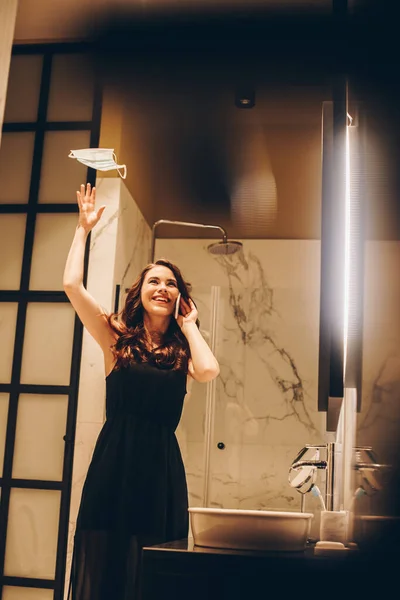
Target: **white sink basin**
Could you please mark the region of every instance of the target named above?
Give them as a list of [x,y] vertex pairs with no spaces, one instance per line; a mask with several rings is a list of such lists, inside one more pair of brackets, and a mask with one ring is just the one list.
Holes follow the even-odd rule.
[[309,513],[256,510],[219,509],[215,508],[194,508],[189,508],[191,527],[195,545],[204,547],[249,550],[274,551],[300,551],[304,550],[310,531],[313,514]]

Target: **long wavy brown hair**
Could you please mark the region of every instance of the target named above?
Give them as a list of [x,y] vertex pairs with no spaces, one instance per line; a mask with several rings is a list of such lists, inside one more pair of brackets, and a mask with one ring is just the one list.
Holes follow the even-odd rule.
[[127,295],[124,307],[119,313],[113,313],[107,316],[108,323],[118,337],[112,350],[116,359],[115,369],[134,363],[152,363],[159,367],[174,370],[183,370],[187,373],[190,354],[189,343],[172,315],[169,325],[158,346],[152,351],[149,342],[149,337],[143,323],[143,308],[141,300],[141,291],[145,277],[149,270],[158,265],[166,267],[172,271],[176,279],[179,292],[184,300],[189,300],[191,287],[189,283],[185,282],[178,267],[166,259],[159,259],[155,263],[147,264],[131,287]]

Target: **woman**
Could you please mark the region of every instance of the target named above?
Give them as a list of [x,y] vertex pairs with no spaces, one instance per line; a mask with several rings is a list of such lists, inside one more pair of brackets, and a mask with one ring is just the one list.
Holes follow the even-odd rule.
[[[88,184],[78,191],[79,221],[64,271],[64,289],[83,324],[103,350],[106,381],[106,420],[98,438],[83,490],[76,528],[69,597],[73,600],[133,600],[139,597],[139,572],[141,547],[188,537],[187,489],[183,462],[174,432],[180,420],[188,375],[199,382],[210,381],[219,374],[219,365],[197,327],[197,311],[178,268],[164,259],[146,267],[128,292],[125,305],[120,315],[107,315],[83,286],[83,264],[87,235],[100,219],[105,207],[95,210],[95,189]],[[175,319],[176,304],[180,312]]]

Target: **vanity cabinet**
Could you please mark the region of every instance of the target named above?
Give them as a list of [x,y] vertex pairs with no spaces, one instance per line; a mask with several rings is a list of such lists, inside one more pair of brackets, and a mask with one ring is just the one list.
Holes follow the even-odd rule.
[[312,545],[303,552],[293,553],[267,553],[194,547],[192,538],[143,549],[142,567],[142,600],[257,600],[267,598],[296,600],[312,598],[316,595],[324,599],[326,592],[330,598],[334,589],[337,599],[350,598],[351,593],[363,594],[363,598],[372,598],[373,591],[381,593],[396,581],[396,570],[391,563],[391,558],[398,561],[394,555],[375,555],[352,551],[341,557],[315,556]]

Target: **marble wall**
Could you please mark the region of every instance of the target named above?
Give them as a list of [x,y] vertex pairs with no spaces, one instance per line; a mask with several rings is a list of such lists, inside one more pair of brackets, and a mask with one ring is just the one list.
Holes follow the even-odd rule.
[[[209,506],[249,509],[280,509],[299,510],[300,494],[289,486],[287,479],[291,462],[304,445],[334,441],[334,435],[325,432],[325,414],[317,411],[319,320],[320,247],[319,241],[263,240],[244,240],[242,251],[230,257],[213,256],[207,252],[208,240],[177,240],[159,239],[156,244],[156,258],[165,257],[176,263],[193,287],[193,296],[198,307],[201,329],[206,339],[210,340],[211,300],[211,287],[216,286],[219,291],[216,350],[221,369],[216,385],[214,429],[210,452],[210,483]],[[204,497],[204,469],[206,384],[194,382],[186,400],[181,423],[177,432],[187,472],[191,506],[202,505]],[[307,501],[307,509],[319,512],[317,501],[311,496]],[[323,487],[324,475],[322,471],[319,480]]]
[[[357,446],[371,446],[376,454],[377,461],[381,464],[391,465],[392,469],[383,469],[373,474],[381,490],[358,499],[357,513],[379,515],[393,514],[400,506],[395,507],[396,499],[390,485],[393,468],[399,470],[400,436],[400,274],[400,242],[371,241],[366,243],[364,298],[364,319],[362,401],[361,411],[357,416]],[[364,483],[358,478],[357,485]]]
[[[114,309],[117,283],[123,291],[147,263],[150,247],[150,229],[120,178],[99,178],[96,182],[97,193],[95,206],[107,205],[102,218],[92,232],[91,239],[87,286],[88,290],[109,313]],[[105,418],[105,388],[103,355],[100,348],[90,335],[84,329],[81,364],[73,471],[65,586],[66,592],[68,588],[73,546],[73,538],[82,489],[95,444]]]

